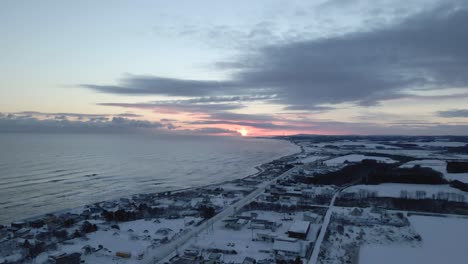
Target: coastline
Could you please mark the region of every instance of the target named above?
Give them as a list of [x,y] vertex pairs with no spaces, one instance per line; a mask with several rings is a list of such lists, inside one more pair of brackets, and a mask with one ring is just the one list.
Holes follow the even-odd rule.
[[85,204],[79,206],[43,213],[36,215],[12,220],[6,223],[0,223],[0,225],[7,225],[11,223],[18,222],[23,222],[34,221],[48,215],[66,214],[71,212],[78,211],[88,206],[99,204],[116,200],[123,199],[128,199],[135,196],[148,195],[157,195],[165,193],[170,193],[174,194],[191,191],[199,189],[215,187],[235,181],[243,180],[256,177],[266,170],[263,167],[270,164],[280,160],[285,159],[302,154],[304,150],[301,146],[297,145],[294,141],[288,139],[280,138],[261,138],[259,139],[279,140],[286,141],[295,146],[299,148],[299,151],[294,153],[280,156],[273,159],[269,161],[255,166],[253,169],[257,170],[257,171],[246,176],[242,176],[236,179],[222,180],[218,182],[208,184],[204,184],[196,186],[192,186],[184,188],[168,188],[163,190],[159,190],[155,192],[143,192],[130,194],[128,195],[112,197],[108,199],[102,200],[96,202]]

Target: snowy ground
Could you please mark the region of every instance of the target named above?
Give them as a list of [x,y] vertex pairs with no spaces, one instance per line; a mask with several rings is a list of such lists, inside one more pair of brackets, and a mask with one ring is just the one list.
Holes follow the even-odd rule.
[[435,151],[422,149],[376,149],[371,151],[373,153],[383,154],[394,155],[410,156],[410,157],[426,159],[443,158],[448,158],[448,154],[441,154]]
[[[138,256],[156,248],[160,245],[165,237],[170,240],[177,236],[201,220],[200,218],[186,217],[178,219],[139,220],[120,223],[119,226],[120,230],[116,229],[111,229],[108,224],[102,221],[89,221],[98,225],[99,230],[95,232],[87,234],[86,238],[78,238],[70,240],[63,244],[58,245],[57,250],[44,253],[38,256],[35,263],[44,263],[49,255],[65,253],[81,252],[82,248],[86,246],[90,246],[96,249],[101,245],[103,249],[89,255],[83,255],[82,259],[87,263],[100,263],[104,264],[111,263],[139,263]],[[116,252],[122,252],[131,253],[132,257],[129,259],[124,259],[116,257]]]
[[[252,238],[257,239],[257,233],[270,234],[279,237],[287,237],[287,231],[295,220],[303,220],[303,212],[298,212],[290,214],[267,211],[249,211],[242,214],[249,216],[252,213],[257,213],[257,219],[263,219],[275,222],[280,225],[275,231],[258,229],[249,229],[249,222],[239,230],[227,229],[222,221],[217,222],[210,228],[200,234],[189,242],[187,246],[202,249],[211,249],[234,250],[238,253],[233,255],[224,254],[223,262],[242,263],[245,257],[253,257],[258,260],[267,259],[274,259],[272,252],[273,242],[253,241]],[[309,232],[311,236],[313,232]]]
[[324,163],[330,166],[344,164],[346,161],[351,162],[359,162],[366,159],[376,160],[377,161],[387,163],[394,163],[398,161],[385,157],[369,156],[357,154],[350,154],[352,155],[348,155],[335,158],[325,161]]
[[432,264],[448,263],[453,264],[463,264],[467,262],[468,228],[466,228],[468,224],[468,219],[461,218],[421,216],[411,216],[410,221],[414,228],[422,236],[422,244],[409,246],[405,245],[395,245],[391,246],[377,245],[366,245],[361,248],[359,262],[361,264],[392,264],[396,263],[403,264],[413,264],[417,263]]
[[388,149],[400,149],[400,147],[369,142],[367,141],[357,141],[341,140],[343,141],[329,142],[322,143],[316,144],[314,144],[314,146],[321,147],[329,146],[344,147],[358,147],[369,149],[383,148]]
[[438,160],[431,159],[427,160],[417,160],[406,163],[401,166],[401,167],[405,167],[410,168],[416,165],[420,165],[422,167],[428,167],[440,172],[443,173],[444,177],[448,180],[458,180],[463,182],[468,183],[468,173],[448,173],[446,169],[446,161],[444,160]]
[[[350,215],[352,208],[335,208],[335,212],[327,232],[326,238],[322,244],[319,256],[318,263],[325,264],[351,263],[357,264],[359,256],[359,247],[369,244],[378,245],[408,245],[419,244],[417,234],[412,227],[408,225],[402,226],[396,226],[385,224],[379,224],[382,216],[377,213],[373,213],[368,209],[364,209],[362,216],[354,216]],[[395,214],[387,214],[388,218],[399,219]],[[382,262],[375,261],[370,263],[374,264]],[[399,263],[397,262],[388,262],[391,263]]]
[[389,197],[398,198],[402,197],[402,192],[406,191],[406,197],[416,199],[417,197],[416,192],[425,192],[424,197],[419,198],[435,198],[445,196],[440,193],[447,194],[454,194],[452,195],[446,195],[448,200],[455,200],[449,196],[460,195],[465,196],[465,201],[468,201],[468,193],[462,191],[451,187],[448,185],[437,185],[415,184],[384,183],[377,185],[357,185],[350,187],[343,191],[343,193],[352,193],[375,192],[377,197]]
[[328,157],[326,156],[309,156],[307,157],[302,159],[301,162],[305,164],[308,163],[314,162],[318,160],[325,159]]
[[442,141],[432,141],[430,142],[413,142],[419,146],[430,147],[462,147],[468,144],[467,142],[460,142]]

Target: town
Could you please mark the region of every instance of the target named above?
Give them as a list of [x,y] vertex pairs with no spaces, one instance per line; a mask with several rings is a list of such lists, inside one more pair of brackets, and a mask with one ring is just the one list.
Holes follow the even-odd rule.
[[[388,263],[378,259],[391,252],[401,252],[397,258],[411,259],[423,255],[427,258],[439,258],[432,247],[451,248],[447,254],[463,256],[457,249],[468,242],[468,235],[465,227],[468,221],[468,137],[363,137],[288,136],[281,139],[290,141],[301,148],[301,152],[259,166],[256,174],[230,181],[201,187],[147,194],[139,194],[14,222],[0,228],[0,263],[211,263],[241,263],[245,264],[298,263]],[[458,236],[459,240],[443,241],[426,230],[436,229],[448,236]]]

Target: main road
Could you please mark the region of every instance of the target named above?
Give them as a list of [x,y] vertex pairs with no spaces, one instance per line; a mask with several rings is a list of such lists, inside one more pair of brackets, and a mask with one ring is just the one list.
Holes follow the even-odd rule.
[[222,211],[210,219],[197,226],[168,243],[154,249],[154,251],[147,253],[142,261],[144,263],[150,264],[157,263],[166,258],[171,254],[181,247],[192,238],[199,234],[207,228],[211,226],[216,222],[220,221],[225,218],[229,216],[234,214],[236,209],[239,209],[251,202],[255,197],[264,192],[267,187],[268,187],[276,181],[285,177],[293,170],[297,167],[293,167],[285,172],[269,181],[263,182],[252,192],[235,203],[230,205]]
[[329,225],[332,213],[333,213],[335,200],[343,190],[347,188],[356,184],[359,180],[357,180],[344,186],[338,189],[333,196],[328,207],[328,209],[324,218],[320,232],[315,242],[313,251],[310,259],[309,260],[308,264],[316,264],[317,262],[320,249],[322,243]]
[[332,198],[329,206],[323,221],[321,229],[319,235],[316,240],[314,246],[313,252],[310,259],[309,260],[308,264],[316,264],[317,262],[318,256],[322,242],[328,228],[333,210],[334,203],[336,199],[340,192],[341,191],[337,191]]

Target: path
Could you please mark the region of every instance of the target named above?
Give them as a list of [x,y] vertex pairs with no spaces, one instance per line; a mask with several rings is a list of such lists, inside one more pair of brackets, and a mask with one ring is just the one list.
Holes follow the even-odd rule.
[[340,192],[341,191],[337,191],[332,198],[329,206],[323,221],[321,229],[319,235],[316,240],[314,246],[313,252],[311,257],[309,260],[308,264],[316,264],[322,241],[323,241],[324,237],[330,221],[333,210],[333,206],[336,199]]

